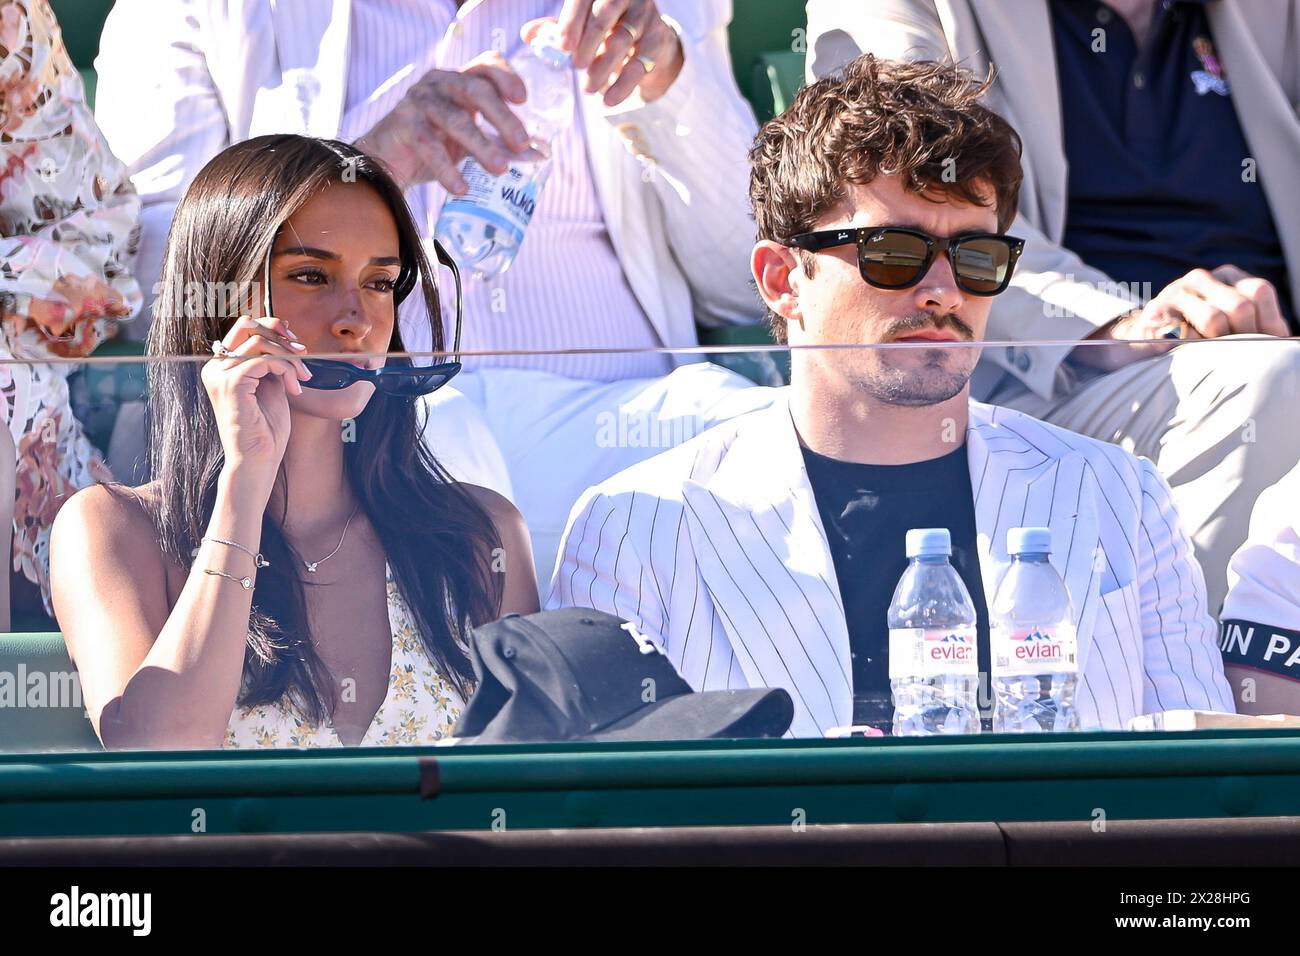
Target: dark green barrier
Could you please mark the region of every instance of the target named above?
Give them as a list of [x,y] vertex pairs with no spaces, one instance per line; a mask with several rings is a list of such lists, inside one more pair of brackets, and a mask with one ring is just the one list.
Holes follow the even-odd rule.
[[471,830],[600,827],[1019,821],[1081,821],[1100,828],[1109,820],[1300,816],[1300,731],[1208,731],[1176,734],[1083,734],[1055,741],[1001,737],[915,741],[752,741],[651,744],[242,753],[0,756],[0,837],[216,833]]

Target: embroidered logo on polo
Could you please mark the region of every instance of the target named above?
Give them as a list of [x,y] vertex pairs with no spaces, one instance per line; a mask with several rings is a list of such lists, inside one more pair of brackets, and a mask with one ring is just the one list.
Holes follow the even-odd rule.
[[1229,89],[1223,71],[1211,41],[1206,37],[1197,37],[1193,43],[1193,47],[1202,66],[1201,70],[1193,71],[1190,76],[1194,84],[1197,95],[1203,96],[1212,91],[1222,96],[1229,96]]

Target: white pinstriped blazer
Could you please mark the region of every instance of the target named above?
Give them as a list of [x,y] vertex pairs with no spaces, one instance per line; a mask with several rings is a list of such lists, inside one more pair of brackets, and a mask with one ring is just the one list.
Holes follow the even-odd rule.
[[[793,736],[820,736],[830,727],[852,723],[852,685],[849,637],[836,574],[785,395],[772,406],[720,425],[587,491],[571,513],[547,606],[590,606],[630,620],[662,649],[695,690],[783,686],[796,702]],[[1203,576],[1171,502],[1168,486],[1152,464],[1115,446],[1081,436],[1011,410],[972,402],[967,436],[982,577],[990,595],[1004,565],[1006,530],[1016,526],[1049,526],[1057,549],[1051,560],[1064,577],[1075,607],[1081,674],[1078,701],[1082,726],[1121,730],[1135,714],[1182,708],[1233,711],[1233,699],[1222,671],[1216,627],[1206,608]]]

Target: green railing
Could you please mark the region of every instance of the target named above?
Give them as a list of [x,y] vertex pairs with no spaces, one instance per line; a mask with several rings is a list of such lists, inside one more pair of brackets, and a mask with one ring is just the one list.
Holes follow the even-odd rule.
[[0,837],[342,832],[669,826],[1073,821],[1179,819],[1300,816],[1300,732],[1280,730],[1134,734],[1083,734],[1053,739],[994,737],[931,740],[753,741],[275,752],[163,754],[0,755]]

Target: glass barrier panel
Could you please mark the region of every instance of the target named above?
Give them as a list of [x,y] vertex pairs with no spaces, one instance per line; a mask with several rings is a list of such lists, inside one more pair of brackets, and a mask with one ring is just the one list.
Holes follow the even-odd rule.
[[0,749],[10,752],[414,746],[564,741],[1036,733],[1067,741],[1071,732],[1300,723],[1300,435],[1294,427],[1300,341],[1254,337],[1122,344],[1001,342],[938,335],[862,345],[726,345],[630,353],[657,373],[604,381],[555,372],[550,363],[626,362],[628,350],[572,350],[562,353],[324,353],[278,345],[251,354],[145,357],[119,341],[85,359],[15,358],[0,366],[16,391],[61,381],[39,413],[11,427],[8,620],[0,641]]

